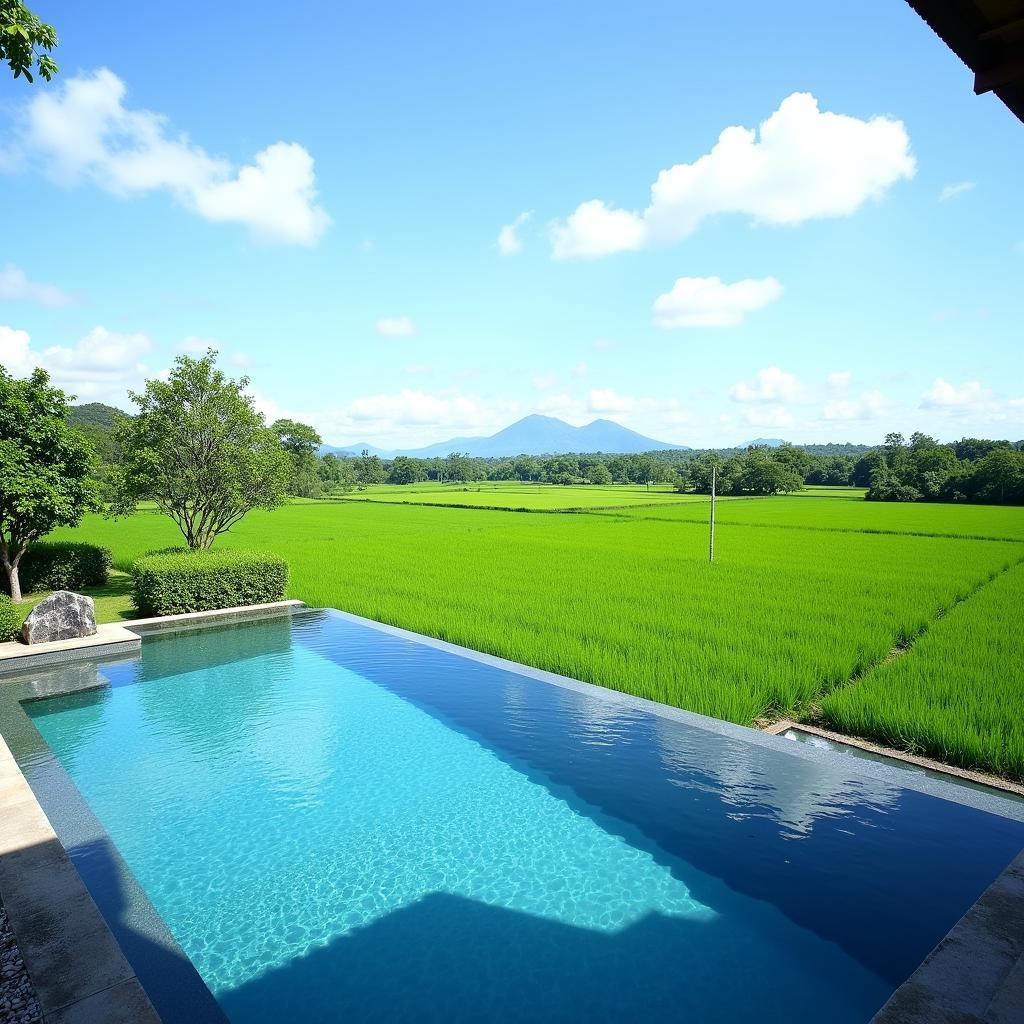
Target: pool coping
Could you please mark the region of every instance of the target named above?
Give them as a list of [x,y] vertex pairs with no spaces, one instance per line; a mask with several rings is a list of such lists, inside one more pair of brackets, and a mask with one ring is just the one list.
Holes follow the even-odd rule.
[[[5,826],[0,832],[0,895],[17,945],[42,1010],[44,1024],[160,1024],[160,1018],[48,818],[4,738],[0,734],[0,816]],[[30,646],[14,643],[0,645],[0,686],[9,675],[76,661],[105,659],[139,651],[143,635],[286,615],[307,607],[301,600],[100,625],[93,636]]]
[[955,766],[920,755],[887,747],[873,741],[832,731],[812,724],[781,718],[763,730],[768,735],[784,735],[788,731],[799,731],[897,761],[955,777],[996,790],[1000,790],[1024,797],[1024,785],[1000,777]]
[[[90,991],[74,1002],[44,1012],[44,1024],[87,1024],[91,1022],[160,1021],[137,977],[117,974],[131,969],[6,744],[0,736],[0,812],[14,805],[24,808],[26,835],[37,837],[31,846],[8,849],[9,840],[0,840],[0,888],[15,937],[21,947],[21,931],[33,917],[20,901],[33,898],[32,872],[40,879],[58,871],[58,891],[35,895],[51,900],[44,941],[21,952],[33,983],[48,960],[51,970],[56,949],[62,950],[62,965],[83,951]],[[341,610],[309,608],[300,600],[152,619],[130,620],[116,627],[131,636],[130,641],[108,631],[106,640],[87,643],[61,641],[59,649],[30,651],[13,659],[14,667],[0,659],[0,686],[4,675],[49,664],[109,656],[123,644],[134,651],[140,648],[142,636],[292,613],[313,614],[319,611],[451,654],[729,738],[842,770],[1018,821],[1024,822],[1024,805],[926,776],[909,775],[900,767],[862,760],[852,768],[847,754],[796,743],[781,736],[708,717],[612,689],[535,668]],[[969,1024],[1009,1024],[1014,1018],[978,1016],[973,1007],[1001,1006],[1000,999],[1024,990],[1024,900],[1024,851],[1007,867],[876,1015],[876,1024],[925,1024],[945,1020]],[[59,915],[70,897],[85,926],[99,924],[85,933],[80,922],[73,932],[83,941],[70,943]],[[1007,970],[991,970],[979,980],[975,967],[978,963],[1007,965]],[[28,863],[6,870],[3,862],[24,853]],[[12,887],[8,874],[30,879]],[[79,1015],[64,1014],[73,1005]]]

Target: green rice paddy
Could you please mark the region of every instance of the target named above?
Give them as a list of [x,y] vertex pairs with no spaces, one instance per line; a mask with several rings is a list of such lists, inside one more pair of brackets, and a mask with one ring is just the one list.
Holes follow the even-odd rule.
[[[273,512],[253,512],[217,545],[271,549],[291,563],[290,595],[314,605],[330,605],[545,669],[744,724],[779,715],[824,719],[841,729],[1018,778],[1024,775],[1024,691],[1020,634],[1008,610],[1021,593],[1002,593],[1021,577],[1024,558],[1024,510],[980,506],[874,505],[842,492],[719,502],[715,565],[707,564],[707,499],[661,491],[632,488],[505,487],[467,491],[434,485],[417,488],[372,488],[359,494],[370,499],[296,503]],[[150,509],[125,521],[91,518],[73,535],[110,546],[120,569],[145,552],[181,542],[174,525]],[[592,508],[574,516],[458,507],[467,493],[539,511]],[[396,495],[413,502],[438,493],[450,501],[427,504],[397,503]],[[883,665],[893,649],[910,645],[908,652]],[[948,657],[941,644],[964,652]]]

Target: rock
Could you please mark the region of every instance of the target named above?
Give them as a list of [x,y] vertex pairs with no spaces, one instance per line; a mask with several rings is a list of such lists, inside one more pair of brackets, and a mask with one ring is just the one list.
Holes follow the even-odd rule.
[[60,640],[90,636],[96,633],[94,603],[91,598],[67,591],[56,591],[37,605],[27,618],[23,626],[22,637],[25,643],[30,645]]

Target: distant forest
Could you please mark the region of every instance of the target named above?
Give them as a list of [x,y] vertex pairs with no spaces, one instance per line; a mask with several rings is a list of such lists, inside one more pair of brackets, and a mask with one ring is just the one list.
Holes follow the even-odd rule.
[[[383,483],[402,485],[424,482],[468,484],[490,481],[514,481],[574,485],[625,483],[644,486],[669,483],[681,491],[709,493],[712,467],[716,470],[716,492],[725,495],[765,495],[796,491],[806,484],[866,487],[868,500],[961,502],[1024,505],[1024,442],[970,438],[944,444],[927,435],[889,433],[881,446],[843,444],[758,446],[742,449],[659,451],[629,455],[590,453],[479,459],[455,451],[443,458],[421,459],[401,455],[388,461],[365,452],[357,457],[308,454],[296,460],[292,491],[296,496],[317,497]],[[68,421],[90,438],[103,467],[114,461],[113,428],[122,411],[97,402],[71,408]]]

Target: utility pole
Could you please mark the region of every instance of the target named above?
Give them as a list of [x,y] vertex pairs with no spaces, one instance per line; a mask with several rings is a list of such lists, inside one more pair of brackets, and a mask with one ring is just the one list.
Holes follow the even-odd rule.
[[715,516],[716,467],[712,465],[711,484],[710,517],[709,552],[709,562],[713,562],[714,558],[714,540]]

